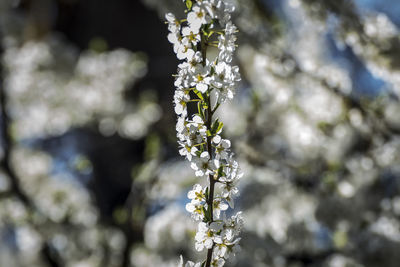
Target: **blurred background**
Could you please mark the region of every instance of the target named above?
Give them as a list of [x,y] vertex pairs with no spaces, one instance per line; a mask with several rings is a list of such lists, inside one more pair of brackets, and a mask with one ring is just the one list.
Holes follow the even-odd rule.
[[[185,259],[203,259],[204,255],[195,252],[193,239],[196,227],[185,210],[186,194],[197,180],[188,163],[178,155],[175,131],[175,116],[172,103],[174,74],[178,63],[168,41],[164,14],[170,11],[183,18],[183,2],[176,0],[0,0],[0,245],[0,267],[133,267],[176,266],[181,253]],[[232,140],[234,150],[245,175],[240,184],[240,195],[235,210],[242,210],[245,220],[241,243],[242,252],[226,266],[285,267],[319,266],[338,267],[398,267],[400,262],[400,11],[400,2],[385,0],[231,0],[237,7],[233,20],[240,30],[235,63],[240,66],[242,77],[235,100],[222,106],[218,115],[225,124],[225,137]]]

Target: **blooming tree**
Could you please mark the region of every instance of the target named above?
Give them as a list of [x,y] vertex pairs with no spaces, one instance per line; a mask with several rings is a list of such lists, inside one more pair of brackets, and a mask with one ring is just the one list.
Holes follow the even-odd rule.
[[[191,166],[197,177],[208,179],[208,186],[195,184],[192,190],[187,195],[191,202],[186,205],[186,210],[191,213],[193,219],[199,221],[198,228],[195,238],[195,247],[198,252],[207,249],[207,259],[202,263],[187,262],[185,266],[223,266],[229,256],[236,253],[239,248],[239,234],[242,224],[241,211],[230,217],[225,214],[229,207],[234,208],[233,198],[239,193],[236,185],[242,174],[231,150],[231,142],[221,137],[223,123],[213,116],[220,105],[226,101],[233,99],[236,83],[240,80],[239,67],[232,65],[232,57],[235,50],[236,28],[232,23],[230,14],[235,7],[221,0],[199,1],[185,0],[187,15],[187,19],[179,20],[171,12],[166,15],[169,32],[168,39],[174,46],[174,51],[179,59],[185,61],[178,66],[175,83],[176,89],[174,97],[175,111],[178,116],[176,127],[179,147],[179,153],[191,162]],[[190,103],[197,104],[197,111],[192,115],[190,111]],[[208,51],[214,48],[218,48],[214,56],[209,56]]]

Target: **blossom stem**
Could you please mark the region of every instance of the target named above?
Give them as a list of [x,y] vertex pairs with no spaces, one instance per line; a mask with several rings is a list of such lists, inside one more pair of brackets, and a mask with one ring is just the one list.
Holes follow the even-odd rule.
[[[210,173],[209,178],[209,193],[207,201],[208,207],[210,211],[210,221],[209,223],[213,222],[213,209],[214,193],[214,189],[215,181],[213,177]],[[207,100],[207,118],[206,125],[207,129],[211,129],[212,119],[211,100],[211,96],[208,96],[206,102]],[[201,51],[203,59],[202,63],[204,67],[206,65],[207,47],[207,43],[205,39],[205,35],[201,35]],[[205,267],[210,267],[212,259],[212,254],[215,243],[213,243],[212,248],[208,249],[206,262]],[[207,150],[210,156],[210,160],[214,159],[213,158],[212,147],[212,138],[211,136],[207,136]]]
[[206,262],[205,267],[210,267],[212,259],[212,255],[213,249],[215,245],[215,243],[213,243],[212,247],[209,249],[208,250],[207,254],[207,258]]

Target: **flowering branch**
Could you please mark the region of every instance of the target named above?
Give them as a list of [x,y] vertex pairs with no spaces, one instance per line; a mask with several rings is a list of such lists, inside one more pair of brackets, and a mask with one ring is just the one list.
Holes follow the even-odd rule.
[[[208,186],[203,188],[200,184],[195,184],[192,190],[188,192],[188,198],[192,201],[186,205],[186,210],[190,212],[193,219],[199,221],[195,247],[198,252],[207,249],[207,259],[201,263],[186,262],[186,267],[195,266],[223,266],[230,255],[235,255],[239,247],[238,243],[240,239],[238,235],[242,226],[241,212],[237,212],[234,216],[227,218],[225,212],[229,207],[234,208],[233,198],[238,195],[237,182],[242,176],[238,164],[234,159],[230,148],[231,142],[221,137],[223,123],[212,117],[222,103],[233,98],[237,81],[241,81],[238,67],[231,65],[235,45],[237,28],[232,24],[230,13],[234,10],[233,6],[221,0],[184,0],[187,8],[187,19],[177,20],[171,12],[166,15],[169,31],[168,39],[174,46],[174,51],[183,63],[179,64],[175,82],[176,89],[174,97],[175,111],[179,115],[176,127],[180,154],[189,160],[196,176],[201,177],[208,177]],[[218,51],[216,58],[209,58],[207,52],[209,47],[216,47]],[[187,106],[197,103],[197,113],[189,114]]]
[[[209,189],[210,187],[208,198],[206,202],[210,210],[209,214],[211,214],[211,216],[210,221],[213,222],[213,207],[214,195],[215,181],[212,175],[210,173],[209,175]],[[208,97],[207,100],[207,106],[210,108],[207,108],[207,120],[206,124],[207,130],[211,128],[212,119],[211,104],[210,97]],[[207,41],[206,43],[205,38],[202,34],[201,39],[201,50],[203,59],[207,59]],[[208,249],[206,261],[206,266],[210,266],[214,245],[212,247]],[[207,136],[207,150],[212,156],[212,145],[211,136]],[[202,65],[205,66],[206,64],[206,60],[202,60]]]

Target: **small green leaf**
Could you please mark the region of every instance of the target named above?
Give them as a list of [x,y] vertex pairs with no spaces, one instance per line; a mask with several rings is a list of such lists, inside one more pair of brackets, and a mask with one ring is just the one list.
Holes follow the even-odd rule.
[[216,119],[212,125],[211,127],[211,131],[212,133],[216,133],[217,129],[219,125],[219,119]]
[[210,211],[209,207],[207,210],[204,208],[204,205],[202,208],[204,214],[205,222],[207,222],[211,220]]
[[192,10],[191,9],[193,5],[193,2],[190,0],[186,0],[186,6],[188,10]]
[[[205,148],[203,144],[202,144],[200,148],[201,148],[201,150],[200,154],[205,151]],[[200,156],[200,155],[199,154],[199,156]]]
[[216,133],[220,133],[221,132],[223,127],[223,123],[221,122],[219,122],[218,129],[217,127]]
[[207,216],[207,212],[204,206],[201,207],[203,208],[201,208],[203,213],[205,216],[206,217]]
[[220,123],[218,119],[212,124],[211,129],[212,136],[213,135],[218,134],[222,131],[223,125],[223,124],[221,121]]

